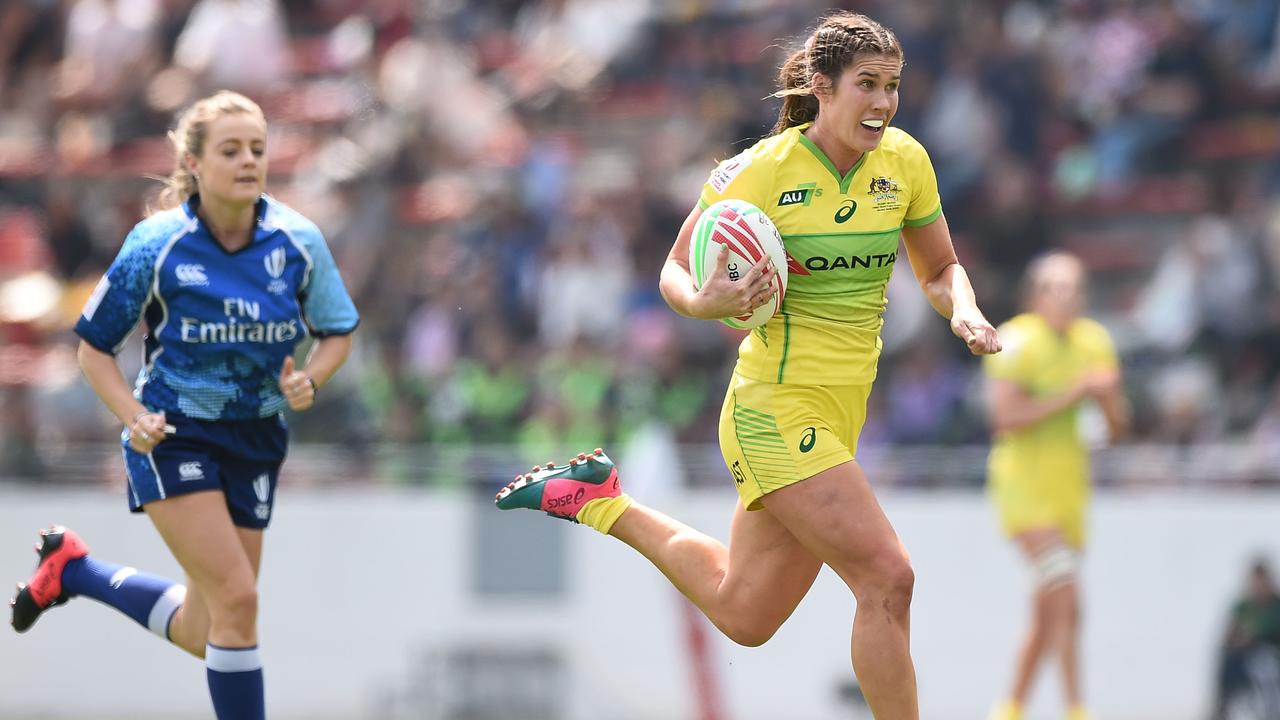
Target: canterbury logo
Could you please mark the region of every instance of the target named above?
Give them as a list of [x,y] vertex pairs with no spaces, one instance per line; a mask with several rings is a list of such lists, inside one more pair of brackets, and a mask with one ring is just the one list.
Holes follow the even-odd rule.
[[256,478],[253,483],[253,488],[256,496],[261,503],[266,503],[269,499],[270,486],[268,474],[264,473]]
[[266,271],[273,278],[280,278],[285,268],[286,262],[286,253],[284,248],[276,248],[266,255],[263,260]]
[[194,461],[192,462],[184,462],[179,465],[178,471],[181,481],[187,481],[196,480],[205,478],[200,462]]
[[175,269],[175,275],[181,286],[207,286],[209,282],[203,265],[199,264],[178,264]]

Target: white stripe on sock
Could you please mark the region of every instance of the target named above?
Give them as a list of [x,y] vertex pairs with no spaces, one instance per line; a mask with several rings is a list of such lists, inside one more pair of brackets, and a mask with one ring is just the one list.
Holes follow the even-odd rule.
[[260,653],[258,647],[242,648],[223,648],[208,644],[206,650],[206,667],[211,671],[225,673],[248,672],[261,669],[262,665]]
[[184,604],[187,591],[186,586],[175,584],[165,591],[157,600],[150,611],[147,624],[149,630],[163,639],[168,640],[168,627],[173,614]]

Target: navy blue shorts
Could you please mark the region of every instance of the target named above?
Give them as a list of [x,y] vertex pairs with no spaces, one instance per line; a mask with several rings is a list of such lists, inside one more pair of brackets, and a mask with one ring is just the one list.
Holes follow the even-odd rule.
[[267,527],[271,518],[279,472],[287,451],[288,435],[283,415],[269,418],[244,421],[207,421],[169,415],[166,421],[176,429],[147,456],[137,452],[128,446],[128,428],[121,435],[129,488],[128,499],[131,512],[141,512],[145,504],[166,498],[199,491],[216,490],[222,491],[235,526],[261,529]]

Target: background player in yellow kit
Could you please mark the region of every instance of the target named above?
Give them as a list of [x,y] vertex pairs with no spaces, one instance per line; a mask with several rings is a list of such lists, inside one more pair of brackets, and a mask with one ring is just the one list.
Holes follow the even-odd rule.
[[1079,259],[1067,253],[1055,252],[1039,258],[1028,267],[1026,285],[1028,310],[999,327],[1004,352],[983,360],[989,383],[989,407],[995,439],[989,462],[989,487],[1003,530],[1012,537],[1031,566],[1035,584],[1031,625],[1018,658],[1011,695],[993,712],[992,720],[1018,720],[1041,659],[1052,654],[1060,660],[1069,720],[1084,720],[1087,716],[1082,701],[1078,672],[1079,597],[1078,559],[1085,542],[1085,514],[1089,497],[1089,466],[1087,449],[1077,428],[1080,402],[1094,399],[1105,415],[1112,438],[1127,431],[1130,414],[1112,341],[1102,324],[1079,316],[1084,303],[1085,271]]
[[889,124],[896,113],[903,55],[895,35],[866,16],[843,13],[827,17],[780,71],[784,104],[773,135],[717,166],[675,241],[662,273],[660,288],[669,305],[682,315],[711,320],[741,315],[769,301],[773,269],[762,260],[739,282],[730,282],[722,252],[721,265],[697,291],[688,267],[689,242],[702,209],[724,198],[747,200],[764,210],[779,228],[789,255],[790,283],[780,313],[744,340],[719,421],[721,448],[740,495],[728,546],[656,511],[632,502],[619,488],[616,470],[604,454],[581,455],[566,467],[547,466],[520,477],[498,495],[498,507],[540,509],[613,535],[645,555],[731,639],[748,646],[768,640],[807,593],[823,562],[837,572],[858,598],[851,649],[854,671],[877,719],[907,720],[919,717],[914,670],[909,651],[909,611],[915,577],[908,557],[854,457],[879,354],[886,285],[898,259],[899,237],[904,238],[910,265],[931,303],[976,355],[999,351],[998,335],[977,308],[967,275],[957,262],[929,158],[919,142]]

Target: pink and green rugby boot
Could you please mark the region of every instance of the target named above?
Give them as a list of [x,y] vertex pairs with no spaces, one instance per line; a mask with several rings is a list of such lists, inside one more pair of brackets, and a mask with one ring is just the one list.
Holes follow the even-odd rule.
[[607,535],[613,525],[631,504],[631,498],[621,491],[617,468],[601,448],[597,448],[590,454],[580,453],[565,465],[557,466],[553,461],[533,468],[530,472],[518,476],[495,496],[495,503],[500,510],[509,510],[519,508],[541,510],[552,516],[588,525]]

